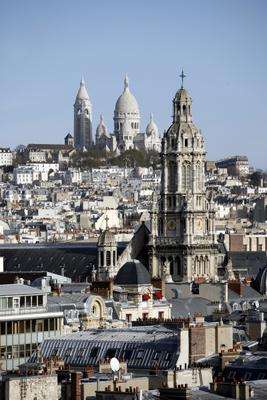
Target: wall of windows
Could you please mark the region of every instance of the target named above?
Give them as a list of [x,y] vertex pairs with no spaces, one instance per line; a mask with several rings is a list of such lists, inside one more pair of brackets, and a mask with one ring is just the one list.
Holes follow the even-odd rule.
[[0,297],[0,310],[6,310],[16,308],[23,308],[42,307],[44,304],[42,295],[35,295],[33,296],[22,296],[4,297]]

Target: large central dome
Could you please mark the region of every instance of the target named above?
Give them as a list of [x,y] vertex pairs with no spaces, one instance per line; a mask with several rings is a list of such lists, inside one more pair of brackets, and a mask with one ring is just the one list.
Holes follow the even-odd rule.
[[139,116],[139,107],[136,99],[129,89],[129,80],[127,76],[126,76],[124,80],[124,90],[123,92],[118,99],[116,103],[115,110],[115,114],[129,114],[127,113],[134,114],[138,114]]

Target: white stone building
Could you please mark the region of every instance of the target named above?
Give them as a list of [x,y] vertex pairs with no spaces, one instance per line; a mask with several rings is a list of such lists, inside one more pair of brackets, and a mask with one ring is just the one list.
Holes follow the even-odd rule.
[[74,144],[75,148],[80,149],[90,149],[93,143],[92,132],[92,107],[86,87],[84,79],[82,77],[79,88],[74,105]]
[[12,151],[8,148],[0,148],[0,167],[5,166],[12,166],[13,162],[13,155]]
[[123,151],[134,148],[134,138],[139,134],[140,130],[140,114],[139,107],[137,101],[135,97],[131,92],[129,86],[129,80],[127,76],[125,76],[124,83],[124,91],[119,97],[116,103],[114,113],[114,133],[116,137],[119,150]]

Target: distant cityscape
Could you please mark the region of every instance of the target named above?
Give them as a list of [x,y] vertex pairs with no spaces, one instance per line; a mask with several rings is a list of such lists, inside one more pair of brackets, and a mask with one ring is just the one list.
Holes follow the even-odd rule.
[[1,391],[0,399],[58,400],[115,399],[187,399],[256,398],[264,400],[267,388],[267,173],[252,167],[246,155],[234,155],[218,160],[207,160],[204,137],[195,123],[191,95],[186,88],[182,70],[180,88],[174,88],[171,125],[160,134],[152,113],[144,133],[140,129],[140,112],[138,103],[130,89],[129,77],[125,77],[123,91],[115,104],[113,133],[109,132],[102,115],[94,135],[92,125],[92,107],[85,81],[81,79],[73,109],[74,129],[58,144],[31,143],[18,146],[14,151],[8,148],[0,148],[0,325]]

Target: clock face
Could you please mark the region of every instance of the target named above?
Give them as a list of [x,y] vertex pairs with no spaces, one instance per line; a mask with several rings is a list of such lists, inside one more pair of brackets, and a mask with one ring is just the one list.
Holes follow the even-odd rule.
[[176,228],[176,224],[174,220],[170,220],[167,225],[169,231],[170,230],[175,230]]

